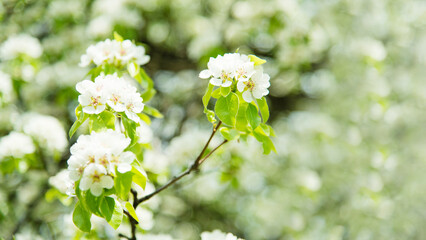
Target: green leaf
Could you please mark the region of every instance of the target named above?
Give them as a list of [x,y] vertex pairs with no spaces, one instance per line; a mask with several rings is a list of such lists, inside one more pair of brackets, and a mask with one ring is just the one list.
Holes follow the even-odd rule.
[[[275,147],[273,143],[269,137],[262,134],[258,133],[258,131],[254,131],[253,134],[258,141],[262,143],[263,149],[264,150],[263,154],[268,154],[272,151],[276,152],[276,151]],[[256,130],[260,128],[258,126],[258,128]]]
[[153,81],[145,71],[143,68],[140,68],[140,75],[143,81],[141,83],[142,87],[146,89],[144,93],[140,96],[143,98],[144,102],[148,102],[156,93],[155,89],[154,88],[154,83]]
[[77,202],[73,214],[73,221],[76,226],[81,230],[85,232],[90,232],[91,228],[91,223],[90,221],[91,213],[89,212],[83,207],[82,206],[80,202]]
[[144,105],[143,112],[147,113],[147,114],[157,118],[163,118],[163,115],[156,109],[147,105]]
[[213,85],[209,83],[209,84],[203,97],[202,96],[202,100],[204,108],[207,108],[207,106],[211,97],[213,91],[214,85]]
[[108,128],[115,130],[115,127],[116,115],[109,111],[104,111],[100,113],[99,116],[105,126]]
[[100,212],[105,219],[109,222],[111,219],[114,211],[115,203],[114,199],[111,197],[103,197],[100,203],[100,209],[99,207]]
[[217,88],[217,89],[213,91],[211,95],[212,97],[217,99],[222,96],[221,93],[221,88]]
[[216,121],[215,113],[212,111],[206,108],[205,107],[204,112],[206,115],[208,119],[211,123],[215,123],[217,120]]
[[101,201],[101,197],[97,197],[92,194],[89,189],[89,191],[86,192],[84,200],[85,200],[86,205],[92,213],[95,213],[96,215],[100,215],[99,208],[100,203]]
[[265,98],[265,97],[260,98],[262,99],[258,99],[256,100],[260,110],[260,112],[262,116],[263,123],[266,123],[269,118],[269,110],[267,102]]
[[151,120],[150,120],[149,116],[143,113],[139,113],[136,115],[138,115],[140,119],[149,125],[151,124]]
[[114,39],[119,42],[122,42],[124,40],[122,36],[116,32],[114,30],[113,36],[114,34]]
[[121,224],[123,217],[123,210],[120,203],[116,200],[114,199],[115,204],[114,206],[114,210],[110,221],[107,222],[115,229],[117,229]]
[[137,125],[133,120],[131,120],[125,116],[122,116],[122,121],[125,131],[125,135],[131,139],[131,143],[130,143],[129,147],[136,143],[138,139],[136,131]]
[[134,182],[144,189],[145,189],[147,179],[145,175],[143,174],[137,169],[133,166],[131,172],[134,174],[132,178],[133,182]]
[[236,129],[231,129],[226,127],[222,127],[220,130],[221,135],[226,139],[226,140],[231,141],[235,139],[238,139],[239,137],[239,131],[235,130]]
[[245,132],[248,131],[248,121],[246,115],[246,111],[248,107],[248,103],[244,102],[246,101],[241,101],[242,103],[240,104],[236,119],[236,129],[240,130]]
[[69,131],[69,137],[71,138],[77,130],[85,121],[89,116],[89,114],[85,114],[82,109],[82,106],[80,105],[78,105],[75,110],[75,112],[77,120],[74,122]]
[[220,87],[220,89],[221,95],[225,97],[228,96],[228,95],[231,91],[231,87]]
[[238,112],[239,102],[238,97],[235,93],[231,93],[226,97],[220,97],[217,101],[215,107],[215,111],[219,119],[225,124],[231,126],[235,126],[236,122],[236,116]]
[[139,222],[139,220],[136,214],[135,210],[130,202],[126,202],[125,205],[125,206],[129,213],[135,220]]
[[259,125],[261,121],[261,120],[258,113],[256,106],[252,105],[254,104],[249,104],[246,110],[246,116],[249,123],[253,129],[256,129]]
[[266,64],[266,60],[260,58],[254,55],[250,55],[247,57],[249,57],[251,62],[255,62],[254,63],[255,66],[264,64],[265,62]]
[[123,200],[127,200],[131,188],[132,180],[133,173],[131,172],[121,173],[117,171],[116,170],[116,175],[117,175],[114,180],[114,185],[116,190],[116,194]]
[[85,116],[82,118],[84,119],[75,121],[71,128],[70,127],[69,133],[69,137],[71,138],[80,126],[89,118],[89,114],[81,114]]

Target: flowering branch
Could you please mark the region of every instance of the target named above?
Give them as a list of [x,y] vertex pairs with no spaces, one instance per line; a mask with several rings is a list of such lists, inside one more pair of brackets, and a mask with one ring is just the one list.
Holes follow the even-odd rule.
[[196,170],[198,170],[199,166],[215,151],[221,146],[228,141],[226,140],[225,140],[218,146],[210,152],[203,158],[202,158],[210,143],[213,137],[219,128],[221,124],[221,122],[219,122],[213,130],[212,133],[209,138],[204,147],[198,156],[193,163],[188,169],[177,176],[173,177],[169,182],[158,189],[152,193],[145,196],[137,200],[136,205],[136,206],[143,202],[144,202],[161,192],[178,181],[185,176]]
[[[204,146],[200,153],[189,168],[180,174],[174,177],[167,183],[150,194],[138,199],[136,191],[132,189],[131,191],[133,195],[133,207],[136,208],[140,203],[145,202],[169,187],[181,179],[185,176],[190,174],[192,172],[198,170],[201,164],[208,158],[218,149],[229,140],[225,140],[216,147],[205,156],[204,155],[213,137],[216,133],[220,126],[222,122],[220,120],[219,123],[214,127],[212,132],[208,140]],[[131,225],[132,233],[132,237],[128,237],[122,234],[118,236],[124,238],[131,240],[136,240],[136,236],[135,238],[137,220],[132,217],[127,211],[123,212],[128,216]]]

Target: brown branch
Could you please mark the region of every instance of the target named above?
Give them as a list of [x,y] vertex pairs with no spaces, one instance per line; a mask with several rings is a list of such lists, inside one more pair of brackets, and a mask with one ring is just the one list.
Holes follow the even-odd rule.
[[185,176],[198,169],[202,162],[203,162],[215,151],[221,146],[228,141],[226,140],[223,142],[217,147],[207,154],[206,157],[202,158],[206,151],[213,137],[219,128],[222,122],[218,121],[220,122],[214,127],[211,135],[198,156],[190,167],[179,175],[175,176],[167,183],[152,193],[145,196],[139,199],[137,199],[136,206],[143,202],[144,202],[166,189],[178,181]]
[[[192,172],[198,170],[200,165],[225,143],[229,141],[225,140],[211,151],[205,156],[204,155],[212,139],[216,133],[220,126],[222,122],[220,120],[217,125],[214,127],[212,132],[209,138],[200,153],[189,168],[177,176],[175,176],[167,183],[152,193],[145,196],[139,199],[137,197],[137,192],[131,188],[131,192],[133,196],[133,207],[136,209],[139,204],[148,200],[161,192],[178,181],[185,176],[190,174]],[[117,235],[122,238],[125,238],[129,240],[136,240],[136,226],[138,223],[136,219],[134,219],[128,211],[124,210],[124,213],[128,216],[131,226],[132,235],[133,236],[129,237],[122,234]]]

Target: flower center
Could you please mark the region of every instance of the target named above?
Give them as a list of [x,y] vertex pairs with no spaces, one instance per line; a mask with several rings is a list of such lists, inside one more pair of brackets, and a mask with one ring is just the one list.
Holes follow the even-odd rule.
[[91,106],[92,104],[95,108],[96,110],[96,108],[100,103],[100,96],[94,97],[92,95],[91,100]]

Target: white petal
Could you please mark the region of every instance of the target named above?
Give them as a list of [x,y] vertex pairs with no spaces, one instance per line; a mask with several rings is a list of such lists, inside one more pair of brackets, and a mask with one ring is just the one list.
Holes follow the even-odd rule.
[[94,182],[90,188],[91,193],[95,196],[100,196],[102,194],[103,190],[103,189],[100,183],[99,182],[95,182],[95,184]]
[[238,81],[237,84],[237,88],[239,92],[243,92],[246,85],[244,81]]
[[114,182],[112,178],[113,177],[107,176],[105,176],[105,175],[100,178],[100,183],[102,187],[110,189],[111,188],[114,186]]
[[212,78],[211,80],[210,78],[210,83],[215,86],[221,86],[222,82],[222,80],[218,78]]
[[227,80],[226,82],[222,84],[223,87],[227,87],[231,86],[232,82],[232,81]]
[[77,82],[76,89],[77,91],[82,94],[95,85],[94,84],[92,81],[88,80],[84,80],[82,81],[78,83]]
[[80,182],[80,186],[79,184],[80,189],[84,191],[88,190],[91,186],[93,182],[91,178],[85,177],[84,176]]
[[132,168],[130,164],[124,163],[120,163],[119,165],[118,163],[117,169],[120,173],[124,173],[130,171]]
[[242,96],[245,101],[250,103],[251,102],[254,100],[250,91],[247,91],[243,92]]
[[74,181],[78,181],[80,178],[80,173],[76,170],[73,170],[69,171],[69,178]]
[[137,64],[139,65],[143,65],[149,62],[150,60],[150,56],[145,55],[145,56],[142,57],[137,59]]
[[205,79],[209,78],[212,74],[210,71],[211,70],[206,69],[202,71],[201,71],[199,75],[200,78]]
[[140,120],[139,116],[136,114],[132,112],[126,110],[125,113],[128,118],[136,122],[139,122]]
[[126,163],[131,164],[136,158],[135,154],[133,152],[127,151],[120,154],[119,159],[120,162],[122,163]]

